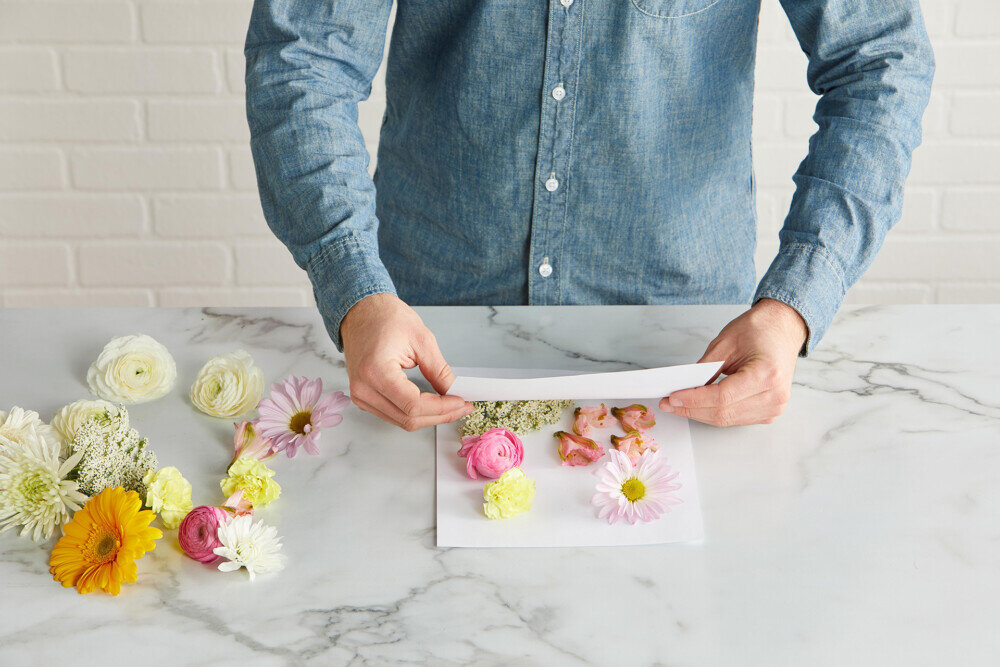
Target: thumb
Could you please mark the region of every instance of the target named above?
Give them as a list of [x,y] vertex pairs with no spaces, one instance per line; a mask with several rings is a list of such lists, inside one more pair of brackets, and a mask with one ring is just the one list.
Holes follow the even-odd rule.
[[440,395],[446,394],[453,383],[455,378],[450,366],[445,360],[435,339],[428,329],[420,338],[415,348],[417,362],[421,373],[424,377]]

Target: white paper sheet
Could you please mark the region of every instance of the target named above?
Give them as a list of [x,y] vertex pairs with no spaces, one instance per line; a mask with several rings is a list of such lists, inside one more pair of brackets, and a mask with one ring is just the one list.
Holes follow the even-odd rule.
[[[471,480],[466,473],[466,460],[456,455],[460,445],[459,422],[437,427],[436,467],[437,471],[437,545],[443,547],[554,547],[636,545],[699,541],[704,537],[688,420],[658,410],[656,401],[650,401],[645,391],[642,398],[602,399],[592,397],[573,401],[577,407],[604,404],[610,407],[641,403],[652,409],[657,423],[649,432],[660,445],[659,453],[679,474],[677,479],[683,486],[675,493],[684,501],[655,522],[633,525],[622,522],[611,525],[597,518],[595,508],[589,503],[597,480],[593,473],[607,458],[584,467],[563,466],[557,451],[556,430],[572,431],[573,411],[568,408],[562,422],[522,436],[525,452],[522,468],[536,483],[537,494],[531,511],[507,520],[488,520],[483,513],[483,486],[491,480]],[[535,382],[544,374],[559,373],[543,389],[554,392],[541,398],[569,398],[564,394],[585,375],[572,375],[565,371],[463,368],[454,370],[462,378],[482,380],[484,374],[515,382]],[[616,424],[596,431],[592,437],[611,450],[610,436],[624,434]],[[702,384],[714,374],[713,364],[705,364],[689,386]],[[468,400],[500,400],[488,382],[478,382],[473,385],[484,390],[489,398]],[[657,389],[652,396],[663,395]]]

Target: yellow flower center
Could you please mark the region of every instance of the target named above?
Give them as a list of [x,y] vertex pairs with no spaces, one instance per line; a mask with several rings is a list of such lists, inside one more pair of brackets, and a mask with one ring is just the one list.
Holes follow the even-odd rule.
[[47,494],[48,487],[46,481],[40,473],[36,471],[32,471],[23,475],[17,487],[22,497],[27,501],[33,505],[37,504],[43,501]]
[[121,545],[120,541],[114,533],[107,529],[94,526],[91,530],[83,550],[83,554],[88,561],[97,564],[102,564],[114,559]]
[[626,499],[633,503],[642,499],[645,495],[646,490],[643,482],[638,479],[633,477],[625,481],[622,485],[621,490]]
[[298,434],[307,434],[306,427],[311,425],[311,411],[301,411],[292,416],[289,422],[289,429]]

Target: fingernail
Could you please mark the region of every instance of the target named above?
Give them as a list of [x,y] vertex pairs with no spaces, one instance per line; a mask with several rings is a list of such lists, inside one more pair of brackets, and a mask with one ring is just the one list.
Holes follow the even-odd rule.
[[672,413],[674,409],[670,405],[667,399],[662,399],[659,404],[660,409],[665,412]]

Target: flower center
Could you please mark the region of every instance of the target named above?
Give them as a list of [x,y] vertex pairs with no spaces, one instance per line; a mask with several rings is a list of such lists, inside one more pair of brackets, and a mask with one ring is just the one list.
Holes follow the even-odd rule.
[[626,499],[633,503],[644,498],[646,491],[645,486],[642,481],[634,477],[625,481],[622,485],[621,490]]
[[84,554],[89,561],[93,563],[102,564],[114,559],[117,553],[121,543],[113,533],[107,529],[93,528],[84,547]]
[[303,411],[297,413],[292,416],[289,422],[289,429],[293,432],[302,435],[308,434],[312,429],[311,421],[312,411]]
[[18,487],[17,487],[23,499],[34,505],[41,502],[45,499],[46,495],[47,486],[43,477],[37,472],[31,472],[24,475],[20,480]]

